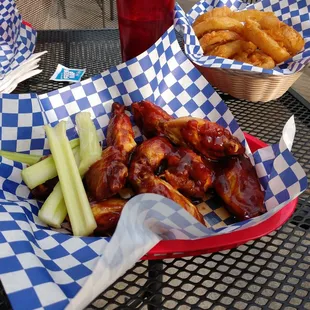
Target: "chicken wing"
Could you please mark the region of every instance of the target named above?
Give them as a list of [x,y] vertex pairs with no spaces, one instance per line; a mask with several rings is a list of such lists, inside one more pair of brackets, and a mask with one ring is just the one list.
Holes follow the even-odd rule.
[[92,165],[85,176],[85,186],[91,198],[92,199],[99,202],[116,194],[123,188],[126,182],[128,174],[128,170],[127,166],[129,157],[131,153],[136,146],[136,142],[134,140],[134,134],[129,117],[125,113],[124,106],[117,103],[113,103],[112,110],[113,115],[111,119],[108,127],[107,142],[108,146],[102,153],[101,159]]
[[173,119],[170,115],[166,113],[163,109],[155,104],[148,101],[140,101],[142,102],[132,103],[131,108],[134,118],[135,122],[145,137],[150,138],[162,134],[162,129],[161,124],[166,121]]
[[124,158],[123,154],[119,150],[114,147],[107,147],[102,153],[101,159],[92,165],[86,174],[84,179],[85,181],[85,186],[89,195],[89,199],[100,202],[105,199],[111,197],[119,192],[125,185],[127,179],[128,173],[128,168],[124,162]]
[[34,198],[40,201],[45,201],[52,192],[54,188],[58,182],[59,181],[58,177],[55,177],[55,178],[48,180],[44,183],[37,186],[31,190],[31,193]]
[[227,156],[241,154],[245,152],[244,148],[237,138],[232,135],[228,130],[217,124],[203,119],[188,117],[183,117],[171,120],[164,123],[163,126],[164,133],[171,141],[177,145],[186,146],[211,159],[216,159]]
[[129,116],[125,114],[125,109],[124,105],[120,105],[119,103],[113,103],[112,108],[112,117],[109,122],[107,134],[107,146],[113,146],[123,153],[124,153],[126,158],[136,146],[136,143],[134,139],[134,134],[131,122]]
[[115,230],[123,209],[127,201],[123,199],[112,198],[107,200],[98,203],[98,202],[91,204],[92,213],[93,213],[97,226],[96,230],[94,232],[95,235],[103,236],[112,235]]
[[153,175],[144,174],[141,170],[140,177],[135,178],[132,174],[132,178],[130,178],[130,171],[129,174],[129,179],[131,180],[131,184],[134,186],[139,194],[146,193],[152,193],[161,195],[170,199],[174,201],[178,204],[188,212],[195,218],[200,222],[205,225],[204,219],[202,215],[198,210],[196,206],[192,204],[189,200],[175,189],[167,182]]
[[155,172],[163,161],[174,151],[173,147],[167,139],[163,137],[156,137],[142,143],[136,150],[130,165],[128,178],[135,191],[139,193],[152,193],[159,194],[171,199],[182,206],[186,210],[199,221],[204,224],[204,219],[197,209],[191,202],[168,183],[155,175]]
[[198,198],[202,198],[206,192],[212,184],[214,180],[214,171],[212,168],[211,163],[208,165],[203,161],[201,157],[191,150],[186,148],[179,148],[174,152],[167,157],[167,164],[168,168],[165,172],[165,179],[176,189],[177,189],[186,196]]
[[240,220],[245,220],[262,214],[266,212],[264,205],[264,192],[261,190],[259,181],[256,172],[249,159],[242,155],[240,156],[230,157],[222,160],[217,163],[216,174],[214,185],[215,189],[218,194],[224,201],[227,205],[229,210]]

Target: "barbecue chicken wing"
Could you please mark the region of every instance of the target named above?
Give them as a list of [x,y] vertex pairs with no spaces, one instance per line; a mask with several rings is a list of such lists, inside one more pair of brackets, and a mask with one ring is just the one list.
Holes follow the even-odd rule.
[[55,177],[55,178],[48,180],[44,183],[37,186],[31,190],[31,193],[35,199],[42,201],[45,201],[52,192],[54,188],[58,182],[59,181],[58,177]]
[[181,118],[170,120],[163,124],[163,129],[164,133],[174,144],[188,147],[211,159],[216,159],[232,155],[242,154],[246,151],[237,138],[232,135],[228,130],[217,124],[203,119],[188,117],[181,117]]
[[117,149],[113,147],[109,147],[103,150],[101,159],[92,165],[88,171],[85,176],[85,186],[88,192],[90,200],[98,201],[99,202],[112,196],[118,193],[124,186],[126,182],[128,174],[128,169],[125,163],[124,157],[122,153]]
[[170,115],[166,113],[163,109],[155,104],[148,101],[140,101],[142,102],[132,103],[131,108],[134,118],[135,122],[145,137],[150,138],[157,136],[162,134],[162,128],[161,124],[166,121],[173,119]]
[[214,180],[214,172],[212,168],[211,163],[208,166],[206,162],[203,162],[202,158],[193,151],[189,149],[185,148],[179,148],[174,152],[170,154],[167,158],[167,165],[168,169],[165,172],[165,179],[176,189],[177,189],[186,196],[198,198],[202,198],[206,192],[212,184]]
[[136,150],[129,169],[129,180],[136,192],[140,193],[152,193],[159,194],[171,199],[182,206],[186,210],[199,221],[204,224],[204,219],[197,209],[191,202],[168,183],[155,175],[156,170],[158,169],[162,162],[170,154],[174,151],[173,147],[167,139],[163,137],[156,137],[142,143]]
[[97,224],[97,228],[94,232],[95,235],[103,236],[112,235],[115,230],[123,209],[127,201],[128,200],[113,198],[111,198],[101,202],[91,204],[91,209]]
[[255,169],[248,158],[242,155],[238,156],[226,158],[217,163],[216,172],[216,176],[214,186],[217,193],[224,201],[227,204],[228,208],[238,219],[243,220],[258,216],[266,212],[264,205],[264,192],[261,190],[259,181]]
[[94,200],[99,202],[116,194],[123,188],[126,182],[128,174],[128,170],[127,166],[130,153],[132,152],[136,145],[134,138],[134,134],[129,117],[125,113],[124,107],[117,103],[113,103],[112,110],[112,114],[113,114],[108,127],[107,142],[108,146],[102,153],[101,159],[92,165],[85,176],[85,185],[90,196]]
[[121,105],[117,103],[113,103],[112,108],[112,117],[109,122],[107,134],[107,146],[113,146],[123,153],[127,157],[132,151],[136,146],[136,143],[134,139],[134,134],[131,122],[129,117],[125,113],[125,106]]

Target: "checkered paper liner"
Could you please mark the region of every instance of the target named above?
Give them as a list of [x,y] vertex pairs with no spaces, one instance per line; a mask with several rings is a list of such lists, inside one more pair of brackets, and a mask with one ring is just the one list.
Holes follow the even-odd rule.
[[[200,66],[211,68],[217,68],[239,70],[256,73],[264,73],[274,75],[279,75],[292,74],[302,70],[306,65],[310,63],[310,4],[308,0],[263,0],[253,4],[247,4],[241,1],[221,0],[200,0],[186,15],[181,7],[177,4],[175,10],[175,23],[177,27],[184,35],[184,47],[185,53],[191,61]],[[237,61],[213,56],[205,56],[197,38],[191,25],[197,17],[215,8],[223,6],[230,7],[232,11],[238,11],[250,9],[256,9],[262,11],[274,12],[276,16],[287,24],[291,26],[302,35],[305,40],[305,48],[301,52],[285,62],[277,65],[274,69],[265,69]]]
[[[132,102],[147,99],[164,108],[168,113],[177,117],[188,115],[204,118],[214,121],[229,129],[246,147],[248,153],[255,161],[262,186],[266,189],[266,206],[270,211],[259,218],[218,228],[208,228],[199,223],[177,204],[162,196],[151,194],[144,194],[133,197],[125,206],[117,228],[112,238],[79,238],[71,236],[64,230],[60,231],[49,229],[37,218],[39,204],[29,196],[29,191],[21,179],[22,164],[0,157],[0,277],[14,309],[83,309],[101,292],[111,284],[162,239],[192,239],[228,233],[252,226],[269,217],[277,210],[296,197],[308,186],[305,173],[290,152],[294,137],[295,127],[293,117],[284,129],[280,143],[250,154],[242,132],[232,114],[216,92],[187,58],[181,50],[172,26],[151,48],[136,58],[79,83],[39,96],[35,94],[13,95],[2,95],[0,101],[0,149],[5,150],[39,154],[48,154],[49,148],[43,128],[44,124],[56,125],[60,120],[68,120],[69,124],[67,134],[71,140],[77,136],[75,128],[75,115],[81,111],[90,111],[100,139],[105,141],[112,103],[116,101],[129,106]],[[208,202],[209,209],[204,213],[217,215],[217,209]],[[138,141],[142,139],[140,132],[135,125],[134,130]]]
[[0,2],[0,23],[1,27],[0,34],[0,81],[3,80],[6,75],[18,67],[33,54],[35,48],[36,36],[37,35],[36,31],[27,25],[23,24],[21,15],[19,13],[14,0],[5,0]]

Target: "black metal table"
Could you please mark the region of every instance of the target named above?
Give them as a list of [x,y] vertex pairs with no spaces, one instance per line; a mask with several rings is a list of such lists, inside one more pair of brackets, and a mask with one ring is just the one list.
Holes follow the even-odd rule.
[[[87,309],[218,309],[287,309],[310,309],[310,191],[308,190],[300,197],[298,207],[290,221],[276,231],[258,240],[250,242],[235,249],[202,256],[151,262],[139,262],[90,305]],[[117,29],[92,31],[41,31],[38,36],[37,51],[48,50],[48,54],[43,56],[41,63],[43,73],[20,85],[15,92],[31,92],[44,93],[67,85],[49,80],[58,63],[74,68],[87,68],[85,79],[121,62],[119,38]],[[234,99],[226,94],[221,94],[238,121],[243,130],[269,143],[275,143],[279,140],[283,126],[290,116],[294,113],[297,127],[297,132],[293,149],[294,154],[310,178],[310,104],[288,92],[278,100],[267,103],[254,103]],[[2,288],[1,293],[0,309],[10,308]]]

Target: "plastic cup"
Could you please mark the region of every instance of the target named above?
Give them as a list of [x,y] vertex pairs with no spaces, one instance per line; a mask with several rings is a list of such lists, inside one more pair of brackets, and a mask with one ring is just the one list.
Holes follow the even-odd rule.
[[124,62],[137,56],[146,50],[154,44],[173,23],[175,0],[117,0],[118,18],[120,36],[122,56]]

